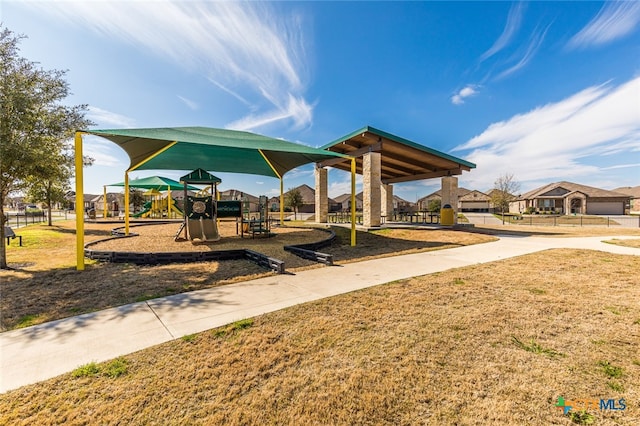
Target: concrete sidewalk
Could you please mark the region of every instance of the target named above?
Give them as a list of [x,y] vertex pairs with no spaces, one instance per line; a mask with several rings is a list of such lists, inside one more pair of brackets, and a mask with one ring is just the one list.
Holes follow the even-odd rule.
[[0,334],[0,393],[62,374],[92,361],[100,362],[124,355],[187,335],[225,325],[238,320],[277,310],[294,305],[378,285],[392,281],[480,263],[490,262],[553,248],[575,248],[592,249],[621,254],[640,255],[640,249],[617,246],[600,242],[613,237],[551,238],[502,236],[499,241],[457,248],[385,258],[331,267],[322,267],[292,274],[276,275],[245,282],[151,300],[60,320]]

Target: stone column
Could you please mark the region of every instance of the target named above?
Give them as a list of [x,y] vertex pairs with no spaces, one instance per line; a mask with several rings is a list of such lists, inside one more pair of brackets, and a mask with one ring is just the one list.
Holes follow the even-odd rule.
[[442,196],[441,207],[444,207],[447,203],[453,208],[454,216],[454,225],[457,224],[458,202],[458,178],[453,176],[446,176],[441,178],[441,186],[442,184],[441,192]]
[[328,169],[319,167],[315,166],[315,221],[321,223],[326,223],[328,216]]
[[382,205],[381,214],[386,217],[386,221],[388,222],[392,220],[393,213],[394,209],[393,204],[393,185],[389,184],[381,184],[381,203]]
[[373,227],[380,226],[381,202],[380,186],[381,184],[381,154],[378,152],[370,152],[363,155],[363,227]]

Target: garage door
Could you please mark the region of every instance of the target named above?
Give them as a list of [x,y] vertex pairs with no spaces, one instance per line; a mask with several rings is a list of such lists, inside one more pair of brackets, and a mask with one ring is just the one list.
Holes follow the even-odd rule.
[[624,214],[624,202],[587,202],[587,214],[598,215],[620,215]]
[[465,201],[461,202],[461,210],[464,211],[486,211],[489,207],[489,203],[485,201],[477,202],[470,202]]

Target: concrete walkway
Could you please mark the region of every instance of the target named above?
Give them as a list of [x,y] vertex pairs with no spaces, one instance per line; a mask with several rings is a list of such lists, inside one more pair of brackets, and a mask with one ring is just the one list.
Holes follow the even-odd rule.
[[601,243],[602,240],[622,237],[547,238],[503,236],[499,241],[457,248],[366,261],[338,266],[317,268],[292,274],[276,275],[245,282],[151,300],[60,320],[0,334],[0,393],[62,374],[92,361],[100,362],[124,355],[187,335],[222,326],[235,321],[311,301],[402,279],[480,263],[495,261],[552,248],[577,248],[592,249],[621,254],[640,255],[640,249]]

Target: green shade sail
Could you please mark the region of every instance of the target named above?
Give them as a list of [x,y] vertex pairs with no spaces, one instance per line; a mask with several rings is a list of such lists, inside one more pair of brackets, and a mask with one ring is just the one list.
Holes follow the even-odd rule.
[[203,127],[174,127],[170,128],[119,129],[83,131],[85,133],[103,137],[115,143],[127,152],[130,159],[129,171],[136,170],[192,170],[197,168],[222,172],[253,174],[280,178],[287,172],[304,164],[346,156],[341,154],[247,132]]
[[222,182],[221,179],[213,175],[202,169],[196,169],[190,173],[180,178],[180,182],[192,183],[199,184],[218,184]]
[[[184,184],[166,177],[152,176],[152,177],[133,179],[129,181],[129,187],[148,189],[154,189],[159,191],[163,191],[169,189],[173,191],[176,190],[184,190]],[[125,183],[123,182],[109,185],[106,186],[113,186],[124,187]],[[188,186],[187,189],[193,191],[199,191],[200,188],[192,186]]]

